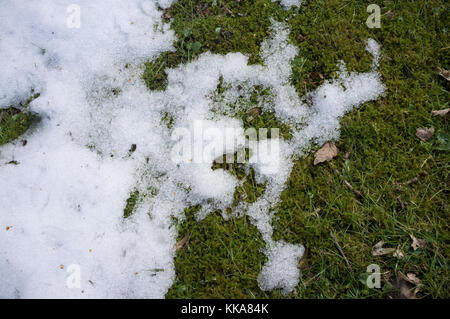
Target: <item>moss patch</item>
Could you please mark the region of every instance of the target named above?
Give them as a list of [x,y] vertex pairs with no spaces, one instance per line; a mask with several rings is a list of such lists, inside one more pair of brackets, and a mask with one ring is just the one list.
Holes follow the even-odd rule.
[[[449,298],[450,294],[448,262],[449,241],[448,214],[449,181],[448,120],[431,116],[431,110],[447,108],[449,83],[437,75],[435,68],[449,69],[448,38],[448,7],[444,1],[384,1],[380,4],[382,11],[382,29],[370,29],[365,26],[367,1],[305,1],[300,10],[283,11],[279,5],[270,1],[217,1],[217,6],[212,6],[212,1],[186,1],[177,2],[165,15],[173,19],[172,26],[179,38],[175,52],[167,53],[146,66],[154,71],[154,64],[165,63],[159,71],[188,62],[206,50],[215,53],[241,52],[248,55],[251,63],[259,63],[259,44],[267,37],[271,17],[288,23],[291,30],[291,41],[300,48],[300,54],[293,62],[292,82],[300,95],[310,92],[336,73],[339,59],[345,61],[350,71],[364,72],[370,69],[371,57],[364,49],[367,38],[372,37],[382,44],[382,57],[380,69],[386,89],[386,96],[346,115],[342,121],[341,137],[337,144],[341,154],[330,163],[312,166],[312,155],[297,161],[282,197],[274,223],[275,230],[274,239],[304,244],[307,250],[300,264],[302,274],[299,285],[289,297],[324,298],[386,298],[392,294],[392,282],[399,272],[414,272],[422,280],[421,297]],[[259,234],[246,218],[224,221],[219,214],[211,214],[202,222],[195,221],[191,212],[187,212],[187,221],[180,226],[180,239],[188,230],[192,233],[187,250],[179,251],[175,260],[177,280],[166,296],[172,298],[222,298],[283,297],[277,290],[267,294],[259,290],[256,280],[265,256],[258,251],[264,246]],[[402,260],[391,256],[373,257],[370,253],[371,247],[382,239],[388,247],[400,247],[406,255]],[[367,276],[366,266],[378,263],[383,274],[382,289],[369,289],[363,282]],[[414,136],[417,128],[432,126],[436,128],[436,137],[426,144]],[[328,232],[334,232],[354,271],[348,271]],[[164,72],[153,78],[146,72],[146,79],[151,89],[166,87]],[[427,243],[425,250],[412,251],[409,234],[425,239]],[[342,183],[344,179],[364,195],[360,199]],[[270,127],[270,117],[261,116],[261,127]],[[191,52],[186,43],[201,43],[196,52]],[[417,183],[401,184],[416,177]],[[255,189],[244,190],[254,195]],[[408,204],[403,209],[400,201]]]
[[[0,145],[5,144],[14,140],[21,136],[30,127],[32,123],[39,120],[39,117],[29,112],[27,108],[31,101],[39,96],[39,94],[33,94],[30,98],[21,103],[16,107],[11,106],[11,107],[4,109],[0,109]],[[26,140],[22,142],[26,145]]]

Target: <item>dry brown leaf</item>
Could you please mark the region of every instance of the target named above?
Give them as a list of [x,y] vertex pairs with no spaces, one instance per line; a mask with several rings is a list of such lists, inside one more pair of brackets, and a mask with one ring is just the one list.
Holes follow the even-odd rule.
[[175,247],[177,251],[184,247],[186,244],[188,240],[190,234],[189,233],[188,231],[187,233],[181,240],[177,242]]
[[450,81],[450,70],[446,70],[441,68],[437,68],[438,72],[438,74],[444,78],[448,81]]
[[400,249],[400,245],[399,245],[393,254],[393,256],[399,259],[403,258],[404,256],[403,252]]
[[171,14],[170,14],[168,9],[165,9],[163,13],[162,18],[165,20],[169,20],[171,18]]
[[298,42],[303,42],[307,40],[307,39],[304,35],[300,34],[299,34],[297,38]]
[[390,10],[384,14],[391,20],[393,20],[395,17],[395,13]]
[[425,142],[427,142],[433,137],[435,130],[432,126],[431,128],[418,128],[416,131],[416,136],[420,139]]
[[432,113],[433,116],[439,116],[443,118],[449,115],[450,111],[450,108],[446,108],[448,109],[437,110],[433,110]]
[[261,112],[261,108],[257,107],[256,107],[249,109],[246,113],[247,115],[256,116],[260,114]]
[[373,246],[372,251],[372,255],[375,256],[380,256],[390,254],[395,252],[395,249],[393,248],[383,248],[384,243],[385,245],[384,241],[381,241],[379,242]]
[[323,162],[329,161],[335,157],[338,153],[338,149],[335,145],[334,143],[326,143],[321,149],[316,152],[314,161],[314,165],[316,165]]
[[412,241],[411,247],[415,250],[419,249],[420,248],[424,248],[426,244],[425,240],[414,237],[411,233],[410,236],[413,242]]
[[405,276],[402,272],[398,272],[396,280],[392,283],[396,291],[391,297],[403,299],[418,299],[417,294],[420,290],[422,285],[419,278],[413,273],[409,273]]
[[402,280],[400,280],[399,285],[399,289],[400,297],[406,299],[417,299],[416,292],[417,294],[417,290],[410,286],[406,281]]
[[411,273],[407,273],[406,277],[407,281],[409,281],[411,283],[417,285],[415,286],[419,286],[421,283],[420,279],[415,275],[417,274]]

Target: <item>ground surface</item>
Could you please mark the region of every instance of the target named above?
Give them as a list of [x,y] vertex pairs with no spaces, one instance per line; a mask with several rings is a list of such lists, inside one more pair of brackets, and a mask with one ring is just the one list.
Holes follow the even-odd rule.
[[[165,14],[179,38],[175,52],[166,52],[145,67],[144,78],[150,89],[163,89],[165,85],[165,68],[188,62],[203,52],[210,51],[216,53],[241,52],[250,56],[251,63],[258,63],[259,44],[267,37],[271,17],[289,24],[292,42],[300,48],[300,53],[293,63],[294,74],[292,81],[301,96],[317,87],[337,71],[339,60],[345,60],[350,71],[367,72],[370,68],[371,59],[364,49],[367,38],[372,37],[383,46],[380,69],[386,89],[385,96],[346,115],[342,121],[341,135],[336,144],[341,152],[333,161],[316,166],[312,164],[314,151],[296,163],[276,215],[274,239],[304,244],[306,252],[299,265],[302,274],[297,290],[285,297],[278,291],[267,293],[260,291],[256,278],[265,260],[260,250],[264,244],[258,232],[246,218],[223,220],[220,214],[211,214],[199,224],[193,217],[195,207],[186,211],[187,220],[179,225],[180,240],[188,234],[187,244],[178,251],[175,263],[177,277],[166,298],[353,298],[386,298],[392,295],[398,273],[414,273],[422,281],[418,297],[448,298],[450,294],[448,262],[449,244],[449,120],[432,116],[431,111],[447,108],[449,83],[437,74],[436,68],[449,69],[448,23],[449,8],[445,1],[380,1],[382,16],[381,29],[370,29],[365,25],[367,1],[305,1],[301,8],[284,11],[278,3],[268,0],[230,1],[197,1],[183,0],[175,3]],[[1,111],[0,145],[19,137],[32,122],[31,115],[12,109]],[[378,264],[383,274],[382,289],[370,289],[365,286],[366,269],[369,264]],[[390,247],[399,248],[405,256],[399,259],[391,255],[374,257],[371,253],[372,246],[382,240]],[[236,200],[254,200],[260,189],[248,176],[248,183],[236,193]],[[435,127],[435,136],[428,142],[423,142],[414,135],[418,127]],[[246,125],[272,127],[271,114],[263,114],[252,120],[245,118]],[[349,271],[329,232],[334,234],[353,268]],[[412,250],[410,234],[426,241],[425,248]],[[349,181],[356,192],[345,186],[343,180]]]

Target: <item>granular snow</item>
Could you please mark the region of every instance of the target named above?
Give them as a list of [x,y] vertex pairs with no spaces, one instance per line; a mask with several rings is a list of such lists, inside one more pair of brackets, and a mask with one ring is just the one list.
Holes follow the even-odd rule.
[[[201,203],[202,209],[197,216],[200,221],[213,209],[225,209],[231,205],[238,180],[225,169],[212,170],[212,162],[217,156],[238,151],[239,143],[229,148],[216,141],[208,154],[199,161],[181,156],[181,161],[174,161],[174,147],[179,143],[173,132],[189,132],[194,146],[202,144],[195,137],[196,124],[225,133],[228,139],[243,141],[243,121],[233,118],[233,107],[257,85],[270,90],[269,96],[258,100],[262,111],[273,111],[279,120],[290,125],[293,131],[292,140],[277,140],[277,156],[269,162],[251,161],[248,165],[254,167],[257,181],[266,183],[264,194],[254,203],[240,203],[235,210],[236,217],[246,213],[267,242],[266,253],[269,259],[258,277],[260,287],[265,290],[280,288],[287,294],[297,285],[299,274],[297,264],[303,253],[303,246],[272,241],[274,207],[279,200],[296,158],[313,143],[320,144],[339,136],[339,120],[345,113],[384,93],[378,72],[379,45],[369,38],[367,49],[374,57],[373,70],[367,73],[348,73],[343,63],[338,77],[325,83],[311,94],[312,107],[303,103],[290,83],[292,59],[299,54],[298,48],[288,42],[289,31],[284,23],[272,21],[272,34],[261,46],[262,65],[248,65],[248,57],[239,53],[220,55],[205,53],[191,63],[168,70],[168,86],[164,92],[148,90],[141,78],[143,62],[173,48],[174,35],[167,24],[163,24],[157,6],[167,8],[172,1],[136,0],[112,4],[108,1],[79,1],[81,28],[67,28],[67,3],[45,0],[31,1],[0,2],[0,59],[3,69],[0,75],[0,106],[5,107],[27,98],[32,90],[41,94],[28,107],[42,118],[40,124],[25,134],[27,146],[13,142],[0,147],[0,297],[13,298],[126,298],[163,298],[175,277],[173,262],[177,234],[171,217],[183,219],[183,209]],[[127,199],[134,190],[141,194],[132,216],[124,220],[123,213]],[[226,89],[220,101],[214,98],[220,79]],[[259,140],[252,154],[267,146],[270,140]],[[170,129],[161,120],[165,113],[174,118]],[[282,1],[283,6],[300,5],[301,1]],[[202,154],[208,145],[201,145],[197,150]],[[74,285],[77,274],[81,285]],[[235,128],[234,133],[228,133],[227,128]],[[270,161],[271,154],[263,156]],[[6,164],[16,160],[17,165]]]

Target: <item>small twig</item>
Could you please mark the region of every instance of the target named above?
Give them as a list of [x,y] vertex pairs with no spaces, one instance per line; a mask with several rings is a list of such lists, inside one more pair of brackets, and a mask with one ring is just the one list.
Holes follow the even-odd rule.
[[408,185],[418,182],[418,178],[416,177],[414,177],[414,178],[406,182],[405,184]]
[[222,4],[223,8],[233,17],[235,17],[235,16],[231,10],[224,4]]
[[333,164],[334,163],[330,163],[330,164],[334,169],[337,174],[341,177],[344,185],[352,191],[354,192],[355,196],[359,199],[363,199],[364,197],[363,193],[355,189],[354,188],[343,176],[336,168]]
[[398,210],[403,211],[406,207],[408,203],[404,202],[399,195],[397,198],[398,206]]
[[331,231],[329,228],[328,230],[339,252],[343,258],[345,262],[347,269],[351,272],[352,272],[352,268],[347,258],[338,242],[336,237],[335,236]]
[[353,187],[347,180],[343,179],[343,181],[344,185],[348,187],[349,189],[353,191],[356,196],[360,199],[364,198],[363,197],[363,194],[359,191],[353,188]]

